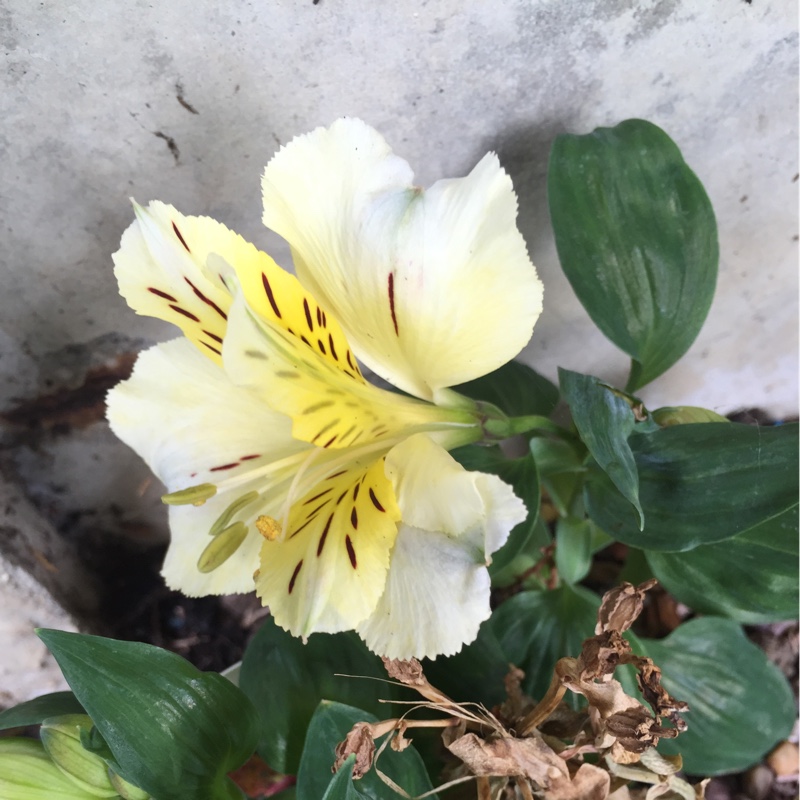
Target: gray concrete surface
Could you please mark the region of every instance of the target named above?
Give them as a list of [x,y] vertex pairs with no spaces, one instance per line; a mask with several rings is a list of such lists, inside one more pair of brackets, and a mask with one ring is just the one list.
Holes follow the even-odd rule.
[[779,416],[797,413],[797,7],[789,0],[518,0],[373,3],[327,0],[113,2],[81,0],[60,3],[0,1],[0,41],[4,64],[0,102],[0,217],[4,232],[0,262],[0,411],[6,412],[0,453],[7,470],[49,523],[76,536],[89,524],[148,543],[163,535],[163,516],[140,462],[111,438],[102,421],[102,392],[130,366],[130,355],[147,343],[173,335],[168,325],[135,316],[118,296],[109,259],[132,215],[128,197],[169,201],[186,213],[211,214],[263,247],[276,245],[261,227],[259,176],[280,143],[342,115],[358,115],[380,130],[414,168],[421,184],[467,172],[486,150],[495,149],[511,174],[520,195],[520,225],[545,285],[545,311],[522,358],[552,378],[558,364],[622,382],[627,360],[595,330],[559,271],[547,217],[544,180],[549,143],[561,131],[586,132],[636,115],[667,129],[707,187],[718,215],[722,253],[718,293],[705,328],[686,358],[642,393],[652,406],[692,403],[722,411],[758,405]]

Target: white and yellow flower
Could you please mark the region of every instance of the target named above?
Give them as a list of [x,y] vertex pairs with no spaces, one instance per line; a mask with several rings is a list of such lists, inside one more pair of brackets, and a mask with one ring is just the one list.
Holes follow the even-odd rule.
[[[263,180],[264,222],[291,244],[297,278],[222,225],[208,218],[184,216],[161,202],[140,207],[114,258],[121,293],[137,312],[177,323],[186,336],[141,353],[132,377],[109,393],[107,414],[114,432],[140,454],[169,489],[171,541],[163,572],[169,585],[193,596],[248,591],[254,587],[279,624],[296,635],[356,629],[371,649],[392,658],[456,653],[489,615],[488,562],[526,512],[523,504],[497,476],[464,470],[446,451],[485,436],[486,409],[448,389],[499,368],[526,344],[541,308],[542,289],[516,226],[516,200],[509,177],[490,153],[464,179],[440,181],[426,191],[413,187],[411,170],[373,129],[358,120],[344,119],[291,141],[268,164]],[[360,362],[406,394],[383,390],[363,379]]]

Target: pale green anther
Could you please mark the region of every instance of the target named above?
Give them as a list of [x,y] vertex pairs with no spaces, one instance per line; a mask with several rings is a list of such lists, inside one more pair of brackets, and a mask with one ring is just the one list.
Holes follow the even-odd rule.
[[126,781],[109,768],[109,776],[111,783],[114,787],[119,795],[125,800],[149,800],[150,795],[143,790]]
[[40,742],[31,739],[15,738],[0,738],[0,798],[6,800],[92,800],[97,796],[82,789],[60,771],[52,762]]
[[57,768],[78,787],[95,797],[116,797],[118,793],[111,783],[105,761],[97,755],[85,749],[81,742],[81,731],[89,731],[93,724],[91,719],[85,715],[75,714],[49,718],[42,722],[40,735],[43,746]]
[[250,505],[260,497],[259,492],[252,491],[235,500],[220,516],[214,523],[209,531],[209,536],[216,536],[229,526],[233,517]]
[[181,490],[166,494],[161,497],[162,503],[169,505],[201,505],[214,496],[217,492],[217,487],[209,483],[204,483]]
[[209,573],[223,564],[240,547],[247,535],[248,529],[244,522],[239,521],[229,526],[215,536],[204,550],[198,560],[197,565],[198,570],[203,573]]

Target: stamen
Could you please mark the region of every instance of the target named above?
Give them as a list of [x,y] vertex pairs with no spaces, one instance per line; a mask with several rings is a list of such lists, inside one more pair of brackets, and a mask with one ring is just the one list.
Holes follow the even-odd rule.
[[281,535],[281,525],[273,518],[265,515],[261,515],[256,520],[255,525],[261,535],[269,541],[274,541]]
[[218,487],[209,483],[204,483],[181,490],[166,494],[161,497],[162,503],[169,505],[190,505],[201,506],[209,499],[217,495]]
[[245,540],[248,531],[245,523],[240,521],[228,527],[211,540],[202,553],[197,563],[198,570],[202,573],[208,573],[218,568],[234,554]]
[[255,491],[251,491],[234,501],[220,516],[214,523],[209,531],[209,536],[215,536],[222,532],[230,524],[232,519],[240,512],[260,497],[259,493]]

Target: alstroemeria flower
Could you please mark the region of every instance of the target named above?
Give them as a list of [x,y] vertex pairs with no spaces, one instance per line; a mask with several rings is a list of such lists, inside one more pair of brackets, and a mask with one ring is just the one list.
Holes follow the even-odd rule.
[[[413,186],[411,170],[372,128],[357,120],[344,119],[290,142],[268,164],[263,180],[264,222],[292,246],[297,278],[222,225],[207,218],[188,217],[159,202],[140,208],[114,259],[121,293],[137,312],[175,322],[186,336],[141,353],[132,377],[109,393],[108,414],[113,430],[145,459],[171,492],[170,523],[172,538],[162,573],[169,585],[193,596],[248,591],[254,587],[279,624],[296,635],[356,629],[372,650],[393,658],[454,653],[474,637],[489,612],[488,562],[526,512],[523,504],[497,476],[464,470],[446,450],[484,437],[486,409],[447,388],[488,373],[512,358],[527,342],[540,309],[542,289],[516,226],[516,201],[511,182],[491,153],[464,179],[441,181],[425,192]],[[363,379],[360,362],[407,394],[386,391]]]

